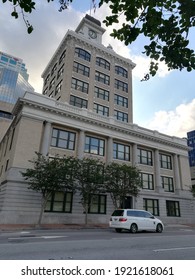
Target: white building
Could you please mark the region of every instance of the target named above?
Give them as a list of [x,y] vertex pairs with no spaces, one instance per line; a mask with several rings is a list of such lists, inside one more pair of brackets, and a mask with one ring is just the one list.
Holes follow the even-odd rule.
[[[105,30],[101,26],[100,22],[89,16],[85,16],[75,31],[68,31],[42,74],[44,80],[43,95],[28,93],[18,101],[13,111],[15,117],[0,145],[0,189],[0,217],[1,223],[36,223],[40,208],[40,195],[29,190],[20,172],[31,166],[29,160],[35,156],[35,150],[49,156],[60,155],[71,155],[79,157],[94,156],[105,162],[118,161],[139,167],[143,183],[143,188],[137,198],[126,196],[126,207],[133,208],[145,209],[160,217],[166,223],[186,223],[194,221],[194,201],[190,192],[191,179],[188,158],[188,148],[186,140],[165,135],[158,132],[143,128],[133,123],[132,98],[132,70],[135,65],[132,61],[116,54],[111,47],[104,47],[101,42],[102,36]],[[84,216],[78,194],[65,193],[61,192],[53,195],[44,214],[43,223],[84,223]],[[104,223],[108,223],[109,217],[113,210],[113,205],[109,195],[99,195],[93,194],[96,198],[96,205],[89,209],[89,222]]]

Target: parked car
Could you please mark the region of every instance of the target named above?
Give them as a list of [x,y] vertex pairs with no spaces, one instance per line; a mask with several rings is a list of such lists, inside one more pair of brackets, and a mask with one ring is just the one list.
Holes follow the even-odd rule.
[[148,211],[133,209],[119,209],[114,211],[110,219],[110,220],[109,224],[110,228],[115,228],[116,232],[120,232],[124,229],[128,230],[132,233],[135,233],[139,231],[155,231],[159,233],[160,233],[164,230],[164,226],[163,223],[149,212]]

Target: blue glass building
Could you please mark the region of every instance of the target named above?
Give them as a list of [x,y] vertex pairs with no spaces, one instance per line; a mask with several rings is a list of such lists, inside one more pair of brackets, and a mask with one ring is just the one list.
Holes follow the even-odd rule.
[[27,70],[25,67],[25,65],[21,59],[8,55],[4,53],[0,52],[0,102],[4,102],[13,104],[14,105],[19,97],[21,97],[24,95],[25,91],[30,91],[34,92],[34,90],[32,86],[28,83],[28,79],[29,75],[27,74]]
[[187,142],[188,146],[192,149],[189,152],[189,161],[190,167],[195,167],[195,130],[188,132],[187,135]]
[[19,97],[23,97],[26,91],[34,92],[34,89],[28,82],[29,75],[28,74],[22,59],[17,58],[7,54],[0,52],[0,130],[1,130],[0,134],[0,138],[1,138],[9,125],[10,121],[12,118],[12,110],[16,102]]

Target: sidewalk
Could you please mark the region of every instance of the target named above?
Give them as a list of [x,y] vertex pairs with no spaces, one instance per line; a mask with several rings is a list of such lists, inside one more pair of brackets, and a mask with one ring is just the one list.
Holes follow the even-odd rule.
[[10,231],[23,230],[42,229],[94,229],[92,228],[97,229],[109,228],[109,225],[107,224],[86,224],[88,225],[82,224],[42,224],[39,228],[37,225],[33,224],[0,224],[0,231]]
[[[64,224],[41,224],[41,226],[39,227],[35,224],[0,224],[0,232],[3,231],[11,231],[32,230],[39,229],[41,230],[46,229],[44,230],[55,229],[80,229],[107,229],[109,228],[109,224]],[[165,228],[170,229],[182,228],[189,229],[194,228],[195,230],[195,224],[164,224]]]

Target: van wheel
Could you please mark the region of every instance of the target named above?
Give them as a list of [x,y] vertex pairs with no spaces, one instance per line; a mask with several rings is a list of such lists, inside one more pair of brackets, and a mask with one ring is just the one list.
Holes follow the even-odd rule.
[[163,229],[162,225],[161,224],[157,224],[156,228],[156,232],[161,233],[162,233]]
[[138,228],[136,224],[134,222],[132,225],[131,223],[130,232],[132,233],[136,233],[138,230]]
[[118,228],[115,228],[115,230],[117,233],[121,233],[122,229]]

